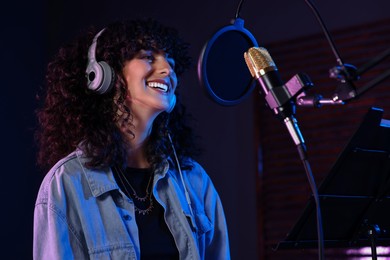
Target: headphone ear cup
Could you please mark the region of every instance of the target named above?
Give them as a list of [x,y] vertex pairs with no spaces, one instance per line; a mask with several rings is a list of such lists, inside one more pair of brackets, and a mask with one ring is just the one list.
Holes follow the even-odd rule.
[[106,93],[112,88],[114,81],[114,71],[111,66],[109,66],[105,61],[101,61],[97,63],[101,66],[103,74],[102,77],[101,83],[96,91],[100,94],[102,94]]
[[113,70],[106,62],[102,61],[98,62],[95,61],[90,63],[86,71],[88,83],[87,84],[89,89],[95,91],[100,94],[104,94],[110,90],[113,84],[114,73]]
[[173,110],[175,106],[176,102],[176,95],[174,94],[170,103],[170,105],[168,109],[166,111],[167,113],[171,113]]
[[101,61],[97,62],[95,57],[96,47],[98,37],[102,34],[105,28],[100,31],[100,32],[96,34],[88,50],[88,62],[86,70],[87,84],[87,88],[100,94],[103,94],[109,91],[113,85],[114,77],[115,79],[114,70],[105,61]]

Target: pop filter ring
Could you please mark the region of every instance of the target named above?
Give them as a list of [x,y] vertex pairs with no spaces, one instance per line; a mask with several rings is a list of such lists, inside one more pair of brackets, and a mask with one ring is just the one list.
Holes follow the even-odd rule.
[[[205,45],[201,52],[198,62],[198,76],[202,86],[203,86],[209,96],[210,97],[219,104],[227,106],[236,105],[248,96],[256,85],[256,81],[251,76],[244,59],[244,52],[248,50],[251,47],[257,47],[258,45],[256,40],[252,34],[248,30],[244,28],[244,20],[240,18],[236,18],[231,25],[226,26],[217,31],[209,41]],[[240,41],[244,40],[248,44],[242,52],[240,60],[238,62],[243,69],[242,73],[248,76],[248,83],[241,95],[233,98],[226,98],[225,96],[221,96],[217,88],[212,86],[210,82],[208,69],[210,64],[208,64],[209,60],[210,52],[218,40],[221,40],[223,35],[226,37],[232,33],[235,35],[240,35]],[[228,75],[225,78],[222,74],[219,79],[230,78],[235,75]],[[238,46],[234,46],[234,49],[228,51],[232,52],[237,51]],[[217,68],[209,68],[212,70],[217,71]],[[221,64],[216,64],[218,68],[222,66]],[[242,71],[233,71],[236,74]]]

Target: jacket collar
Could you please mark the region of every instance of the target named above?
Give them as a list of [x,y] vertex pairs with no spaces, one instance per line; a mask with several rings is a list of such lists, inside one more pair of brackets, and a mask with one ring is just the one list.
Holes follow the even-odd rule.
[[[93,196],[97,197],[109,191],[119,189],[119,187],[115,180],[115,178],[111,168],[109,167],[102,169],[90,169],[84,166],[87,159],[83,154],[82,150],[77,150],[76,155],[91,191]],[[166,160],[164,160],[160,167],[154,173],[156,177],[154,182],[160,179],[165,177],[169,169],[169,164],[174,162],[169,158]]]
[[103,194],[112,190],[119,189],[119,187],[116,182],[112,171],[110,167],[103,169],[91,169],[84,166],[87,161],[89,159],[85,157],[81,149],[78,149],[75,153],[83,173],[90,188],[91,192],[94,197],[97,197]]

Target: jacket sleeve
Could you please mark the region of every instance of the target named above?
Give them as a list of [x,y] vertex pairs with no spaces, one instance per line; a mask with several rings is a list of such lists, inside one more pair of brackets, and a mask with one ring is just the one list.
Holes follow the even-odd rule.
[[76,234],[75,229],[70,225],[66,215],[66,205],[71,204],[66,198],[67,197],[63,191],[63,183],[53,178],[53,172],[47,174],[40,187],[36,201],[34,210],[33,241],[33,260],[47,259],[51,259],[55,260],[60,259],[84,259],[85,253],[79,238]]
[[48,259],[75,259],[76,251],[82,252],[81,247],[76,246],[79,244],[77,238],[72,233],[67,224],[64,216],[60,212],[56,211],[55,206],[49,204],[44,202],[41,202],[36,204],[34,212],[34,225],[33,248],[33,260]]

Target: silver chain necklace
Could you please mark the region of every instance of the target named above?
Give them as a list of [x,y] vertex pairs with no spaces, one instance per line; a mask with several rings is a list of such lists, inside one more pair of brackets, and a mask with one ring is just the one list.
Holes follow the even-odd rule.
[[[135,190],[128,180],[127,179],[125,175],[120,168],[116,167],[115,166],[116,171],[119,173],[118,175],[127,195],[141,202],[145,202],[148,198],[149,200],[149,205],[146,209],[142,209],[138,208],[134,203],[135,211],[140,214],[145,215],[150,213],[153,209],[153,201],[151,196],[151,192],[149,192],[149,189],[153,174],[152,173],[150,177],[145,191],[146,195],[143,197],[141,197],[137,195]],[[133,197],[131,194],[127,189],[125,184],[124,180],[132,190]]]

